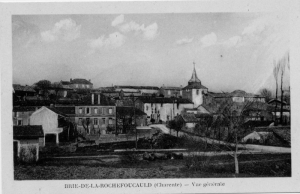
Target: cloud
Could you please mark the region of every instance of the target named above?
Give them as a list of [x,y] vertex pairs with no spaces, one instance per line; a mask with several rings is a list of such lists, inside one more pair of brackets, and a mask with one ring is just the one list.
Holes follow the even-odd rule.
[[118,32],[114,32],[114,33],[108,35],[108,37],[106,37],[103,35],[96,39],[89,42],[89,46],[94,50],[105,47],[106,48],[115,48],[119,47],[123,45],[125,41],[125,36],[122,34]]
[[156,22],[147,26],[146,28],[144,24],[141,25],[133,21],[126,23],[118,27],[119,30],[124,33],[134,32],[135,35],[140,35],[140,34],[147,40],[151,40],[155,39],[158,35],[158,26]]
[[118,16],[112,21],[111,25],[113,26],[116,26],[124,22],[124,15],[123,14]]
[[225,41],[221,43],[223,45],[229,47],[238,47],[240,45],[241,41],[241,37],[239,36],[234,36]]
[[72,41],[80,37],[81,25],[77,25],[76,22],[69,18],[70,19],[65,19],[60,21],[56,23],[52,29],[47,31],[41,32],[41,37],[44,42],[52,42],[57,40],[61,40],[68,41],[66,42]]
[[215,33],[213,32],[211,33],[206,35],[200,39],[201,44],[202,42],[202,47],[205,48],[203,47],[208,47],[216,44],[217,42],[217,37]]
[[178,40],[174,43],[178,45],[183,45],[191,43],[193,40],[193,38],[188,39],[190,38],[185,38]]
[[158,32],[158,27],[157,23],[154,23],[145,28],[143,32],[145,34],[143,34],[145,39],[150,40],[151,40],[157,37],[158,33],[157,30]]

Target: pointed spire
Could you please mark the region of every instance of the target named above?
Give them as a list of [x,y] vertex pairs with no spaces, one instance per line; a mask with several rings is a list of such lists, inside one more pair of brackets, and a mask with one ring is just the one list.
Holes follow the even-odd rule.
[[189,83],[201,83],[200,79],[197,77],[197,75],[195,67],[195,62],[193,62],[194,66],[194,68],[191,79],[190,78]]

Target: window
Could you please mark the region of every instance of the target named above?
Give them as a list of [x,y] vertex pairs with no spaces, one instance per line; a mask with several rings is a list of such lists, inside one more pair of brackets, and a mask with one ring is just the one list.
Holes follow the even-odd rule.
[[109,114],[112,114],[112,108],[109,108]]
[[148,106],[146,104],[146,111],[148,111]]
[[99,114],[103,114],[103,108],[99,108]]
[[168,95],[172,94],[171,93],[171,90],[168,90]]
[[86,109],[86,114],[90,114],[90,108],[88,106]]
[[102,118],[103,124],[106,124],[106,119],[104,118]]
[[98,125],[98,119],[96,118],[94,118],[94,125]]
[[94,113],[97,114],[98,112],[98,108],[94,108]]
[[80,125],[82,125],[82,118],[79,118],[78,123]]
[[18,119],[17,122],[18,127],[19,126],[24,124],[23,123],[22,119]]
[[79,114],[82,114],[82,108],[79,108]]
[[113,122],[112,118],[109,118],[109,124],[112,125],[113,123]]
[[196,90],[196,94],[199,95],[199,90]]

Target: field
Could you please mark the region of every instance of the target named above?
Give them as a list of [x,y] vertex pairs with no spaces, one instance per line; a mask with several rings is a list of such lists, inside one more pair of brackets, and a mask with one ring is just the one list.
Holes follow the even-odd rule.
[[179,160],[163,160],[147,161],[138,159],[139,155],[129,155],[121,155],[117,156],[109,155],[98,158],[86,158],[84,157],[75,159],[63,158],[42,159],[37,164],[25,165],[16,165],[14,172],[15,180],[48,180],[77,179],[117,179],[170,178],[200,178],[243,177],[291,177],[291,154],[262,154],[240,155],[239,160],[240,174],[234,174],[234,166],[233,159],[230,155],[222,156],[189,156]]

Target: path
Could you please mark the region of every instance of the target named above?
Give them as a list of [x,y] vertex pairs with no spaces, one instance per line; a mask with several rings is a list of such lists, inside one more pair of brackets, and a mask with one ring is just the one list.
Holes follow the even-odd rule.
[[[282,147],[268,146],[259,145],[247,144],[238,144],[238,148],[248,149],[250,150],[254,150],[262,152],[268,152],[287,153],[291,153],[291,148]],[[178,136],[180,136],[187,135],[192,137],[196,140],[201,141],[207,141],[207,143],[212,144],[226,145],[231,146],[235,146],[235,144],[208,138],[192,135],[188,133],[181,131],[178,132]],[[153,125],[150,125],[150,127],[156,127],[160,129],[165,133],[170,134],[174,136],[176,136],[177,132],[175,130],[171,130],[164,125],[162,124],[157,124]]]

